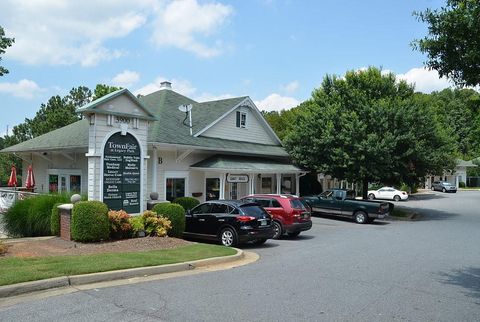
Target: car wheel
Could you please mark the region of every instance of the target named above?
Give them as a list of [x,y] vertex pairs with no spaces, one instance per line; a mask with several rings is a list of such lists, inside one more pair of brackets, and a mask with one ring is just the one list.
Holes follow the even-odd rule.
[[397,195],[395,195],[393,199],[395,200],[393,201],[397,201],[397,202],[401,200],[401,197]]
[[225,228],[221,231],[220,236],[220,240],[223,246],[232,247],[236,245],[237,243],[237,236],[235,231],[231,228]]
[[287,236],[292,237],[296,237],[301,233],[299,232],[292,232],[287,234],[289,235]]
[[279,239],[283,234],[283,229],[281,224],[277,221],[273,221],[273,226],[275,234],[274,233],[273,239]]
[[368,197],[369,200],[371,200],[375,199],[375,195],[373,194],[369,194]]
[[267,240],[268,239],[258,239],[253,242],[255,245],[260,245],[264,244]]
[[355,222],[359,224],[363,224],[367,223],[368,219],[368,214],[363,211],[358,211],[354,213],[354,218]]
[[442,188],[442,192],[445,193],[446,191],[446,189],[444,188]]

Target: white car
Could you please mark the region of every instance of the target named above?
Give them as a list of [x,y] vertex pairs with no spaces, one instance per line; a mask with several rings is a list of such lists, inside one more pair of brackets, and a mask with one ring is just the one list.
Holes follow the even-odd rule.
[[407,200],[408,198],[408,193],[404,191],[399,191],[392,187],[383,187],[378,190],[372,191],[368,191],[368,197],[370,200],[377,199],[385,199],[397,201],[403,200]]

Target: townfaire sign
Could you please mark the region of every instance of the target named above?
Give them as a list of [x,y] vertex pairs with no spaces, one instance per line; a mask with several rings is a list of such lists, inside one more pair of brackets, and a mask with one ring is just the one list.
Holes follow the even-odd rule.
[[228,174],[227,177],[227,182],[232,183],[245,183],[249,182],[249,178],[248,175],[244,174]]
[[103,169],[103,201],[111,210],[124,210],[128,213],[140,213],[140,164],[141,160],[140,153],[140,148],[137,140],[130,134],[123,135],[119,132],[112,135],[107,141],[104,148]]

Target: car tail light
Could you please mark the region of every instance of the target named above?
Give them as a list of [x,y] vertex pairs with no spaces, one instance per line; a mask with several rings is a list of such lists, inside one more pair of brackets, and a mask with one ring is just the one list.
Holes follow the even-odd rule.
[[249,216],[237,216],[236,218],[241,222],[246,222],[251,221],[256,219],[255,217]]

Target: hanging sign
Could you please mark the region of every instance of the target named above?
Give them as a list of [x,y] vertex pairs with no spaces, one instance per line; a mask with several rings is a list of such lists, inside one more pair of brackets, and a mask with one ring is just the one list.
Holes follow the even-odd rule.
[[131,134],[121,135],[121,133],[114,133],[107,141],[104,148],[103,175],[103,201],[111,210],[124,210],[128,213],[140,213],[140,164],[141,160],[140,151],[140,147],[137,140]]
[[227,177],[227,182],[232,183],[245,183],[249,182],[249,176],[245,174],[228,174]]

